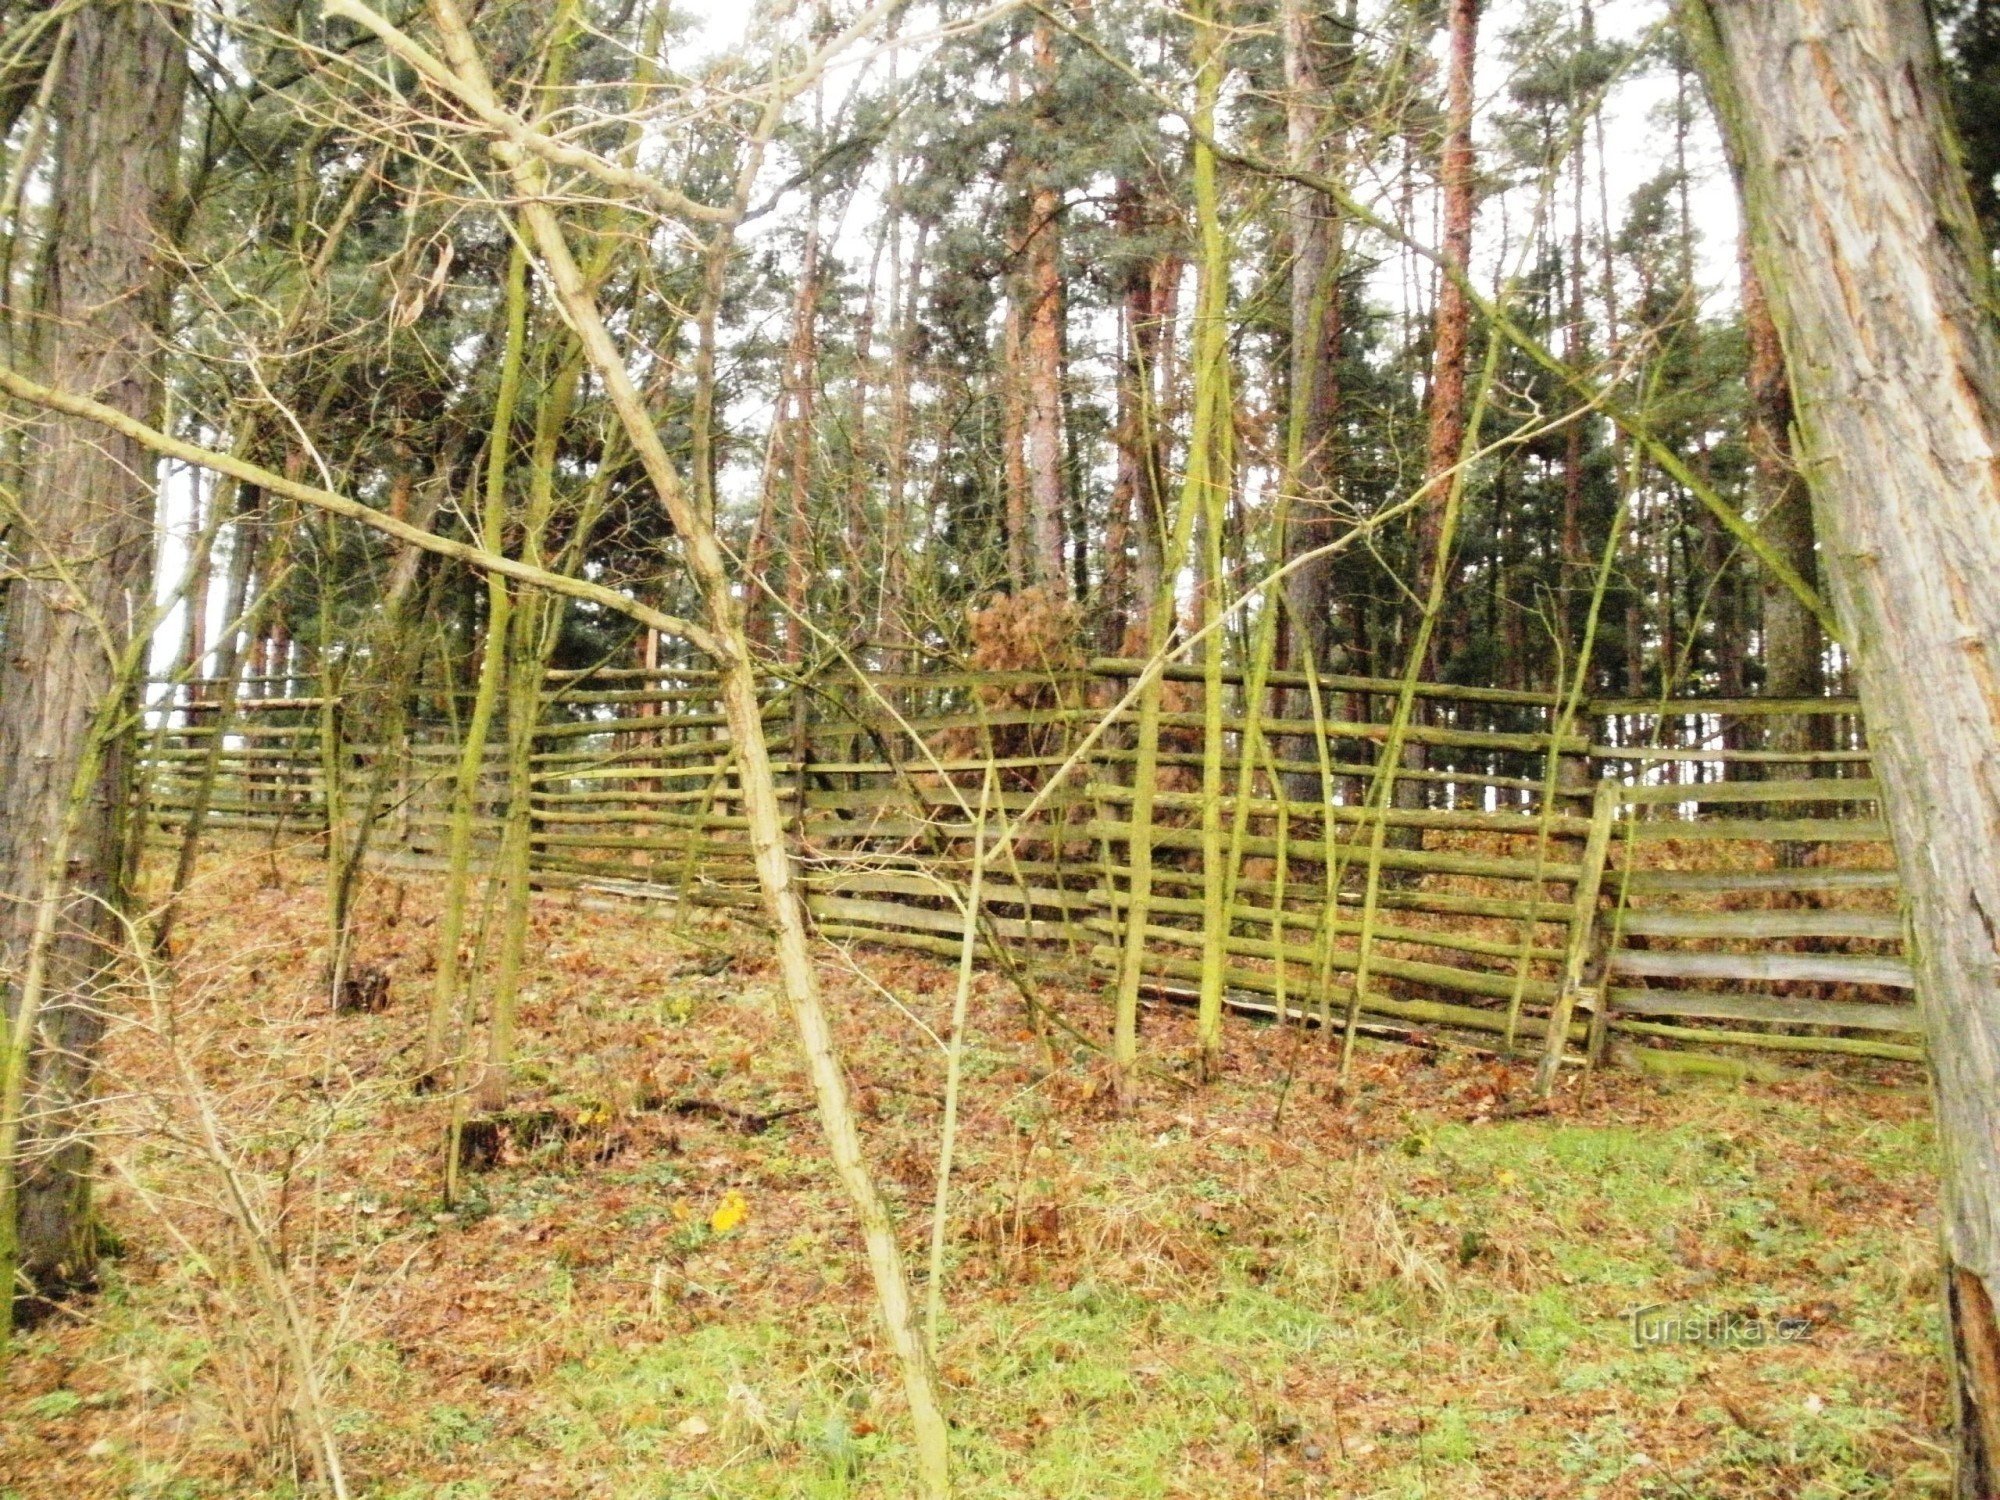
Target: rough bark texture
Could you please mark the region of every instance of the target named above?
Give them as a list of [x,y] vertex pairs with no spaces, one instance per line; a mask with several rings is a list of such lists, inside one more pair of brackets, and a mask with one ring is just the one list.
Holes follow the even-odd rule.
[[1923,0],[1691,0],[1682,15],[1740,163],[1756,266],[1785,349],[1827,584],[1847,634],[1912,910],[1920,1000],[1934,1073],[1944,1160],[1949,1295],[1958,1392],[1961,1496],[1993,1495],[2000,1466],[2000,1339],[1992,1309],[2000,1283],[2000,951],[2000,755],[2000,354],[1972,202],[1947,130],[1936,47]]
[[[1160,587],[1167,512],[1162,389],[1169,372],[1163,368],[1179,289],[1181,263],[1177,252],[1171,249],[1136,260],[1124,284],[1124,337],[1118,387],[1118,420],[1115,437],[1118,446],[1120,499],[1127,507],[1133,555],[1128,607],[1114,648],[1126,655],[1140,654],[1150,637],[1150,614]],[[1119,227],[1137,241],[1156,229],[1140,186],[1127,180],[1119,185]]]
[[817,442],[815,405],[818,364],[817,314],[820,286],[818,224],[816,214],[807,238],[801,275],[803,282],[795,406],[796,418],[792,438],[790,493],[786,545],[784,660],[795,665],[804,658],[807,582],[812,566],[810,516],[814,460]]
[[1024,451],[1027,418],[1023,373],[1024,360],[1021,299],[1017,290],[1010,290],[1001,336],[1003,487],[1008,578],[1012,592],[1020,593],[1030,586],[1033,576],[1030,537],[1028,482]]
[[[116,661],[150,600],[155,463],[145,449],[81,419],[50,415],[36,428],[13,542],[21,575],[9,592],[0,680],[0,971],[10,1021],[43,884],[99,709],[118,688]],[[49,379],[152,421],[162,400],[155,358],[165,281],[159,249],[164,210],[172,194],[184,73],[182,45],[160,9],[130,0],[100,0],[75,11],[52,107],[56,139],[50,249],[39,305]],[[92,1258],[88,1217],[90,1152],[77,1126],[102,1021],[92,1002],[103,980],[112,923],[103,902],[118,900],[118,809],[127,766],[115,751],[107,758],[71,839],[25,1113],[17,1210],[19,1269],[40,1289],[89,1279]]]
[[[884,572],[879,596],[878,639],[900,646],[912,637],[906,609],[909,568],[906,538],[910,531],[908,490],[910,437],[912,426],[912,388],[913,348],[919,313],[928,225],[920,226],[912,256],[905,271],[900,244],[900,218],[891,224],[890,303],[893,321],[886,465]],[[889,671],[906,670],[906,658],[898,651],[884,661]]]
[[[1424,502],[1416,512],[1416,557],[1410,585],[1419,590],[1436,569],[1454,467],[1459,463],[1467,428],[1467,358],[1470,345],[1470,305],[1460,279],[1469,269],[1476,191],[1473,140],[1474,86],[1479,0],[1449,0],[1447,15],[1449,46],[1445,130],[1440,151],[1439,173],[1442,201],[1441,274],[1433,324],[1432,372],[1428,403]],[[1408,809],[1424,805],[1424,782],[1414,777],[1398,779],[1395,789],[1397,807]],[[1393,847],[1422,847],[1421,829],[1397,827],[1388,838]],[[1402,754],[1405,768],[1422,771],[1426,763],[1426,745],[1412,740]],[[1414,669],[1419,677],[1431,677],[1435,644],[1429,644]],[[1419,632],[1413,621],[1409,632],[1434,642],[1431,632]],[[1417,704],[1417,722],[1422,723],[1426,705]]]
[[[1305,557],[1330,543],[1341,530],[1333,506],[1337,496],[1339,391],[1338,368],[1341,341],[1340,224],[1332,201],[1313,188],[1294,186],[1288,217],[1293,252],[1290,292],[1290,382],[1296,458],[1284,551],[1287,563]],[[1332,176],[1335,153],[1327,88],[1335,60],[1317,21],[1318,8],[1302,0],[1285,0],[1283,26],[1288,150],[1299,168]],[[1308,653],[1325,671],[1332,637],[1336,557],[1328,553],[1301,563],[1287,577],[1285,589],[1293,623],[1301,633],[1297,655]]]
[[[1031,580],[1059,598],[1069,593],[1066,540],[1062,378],[1064,303],[1061,264],[1060,224],[1063,196],[1050,175],[1051,162],[1046,157],[1034,164],[1038,174],[1029,196],[1025,241],[1026,439],[1032,545]],[[1037,108],[1052,127],[1057,66],[1053,30],[1045,19],[1033,31],[1033,59],[1038,81]]]
[[1068,593],[1062,422],[1062,332],[1063,302],[1059,260],[1059,195],[1051,189],[1038,188],[1031,199],[1028,250],[1026,368],[1026,437],[1033,581],[1059,595]]
[[1426,477],[1431,489],[1418,515],[1420,555],[1416,578],[1427,577],[1445,503],[1445,475],[1459,462],[1466,424],[1466,368],[1470,329],[1469,304],[1454,271],[1462,274],[1469,265],[1475,201],[1475,165],[1472,141],[1474,68],[1480,0],[1449,0],[1449,55],[1445,132],[1440,161],[1443,224],[1440,251],[1443,267],[1434,319],[1434,344],[1428,419]]

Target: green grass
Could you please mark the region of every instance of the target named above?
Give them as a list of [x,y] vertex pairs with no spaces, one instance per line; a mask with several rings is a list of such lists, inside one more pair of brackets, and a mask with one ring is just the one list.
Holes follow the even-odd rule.
[[[956,1185],[941,1366],[963,1495],[985,1500],[1285,1496],[1820,1500],[1945,1494],[1934,1262],[1933,1145],[1920,1084],[1892,1067],[1745,1085],[1608,1075],[1550,1115],[1495,1119],[1496,1090],[1520,1103],[1522,1072],[1365,1044],[1349,1095],[1334,1091],[1332,1051],[1233,1023],[1225,1081],[1201,1092],[1160,1084],[1130,1119],[1108,1115],[1087,1053],[1049,1073],[1003,990],[981,986]],[[551,1144],[472,1181],[474,1199],[439,1219],[434,1168],[442,1102],[369,1083],[301,1182],[295,1242],[321,1257],[307,1300],[317,1328],[340,1326],[329,1389],[356,1492],[376,1500],[902,1497],[911,1488],[900,1385],[875,1329],[852,1228],[807,1114],[755,1136],[627,1103],[642,1082],[764,1109],[804,1098],[780,1015],[761,984],[673,978],[673,950],[649,924],[558,912],[548,941],[589,966],[550,972],[524,1019],[538,1102],[614,1116],[568,1148]],[[127,1248],[83,1321],[55,1323],[22,1339],[0,1402],[0,1473],[22,1500],[285,1496],[312,1482],[268,1320],[258,1309],[208,1178],[136,1133],[106,1145],[168,1201],[185,1246],[123,1193],[108,1208]],[[421,1024],[421,1010],[277,1032],[252,1005],[213,1013],[220,1078],[295,1076],[291,1095],[247,1093],[246,1168],[275,1205],[283,1110],[316,1110],[324,1055],[375,1078]],[[936,1118],[932,1064],[858,986],[837,994],[854,1072],[870,1082],[865,1136],[919,1265]],[[1633,1347],[1629,1313],[1652,1303],[1683,1313],[1809,1317],[1810,1341],[1754,1348]],[[934,970],[884,970],[904,1000],[936,1026],[950,989]],[[1149,1015],[1146,1047],[1165,1060],[1187,1052],[1186,1017]],[[726,1190],[743,1193],[751,1213],[739,1232],[711,1234],[706,1217]],[[267,902],[258,920],[282,928],[291,908]]]
[[[1140,1213],[1191,1269],[1164,1263],[1161,1250],[1091,1250],[1087,1231],[1003,1274],[961,1282],[944,1348],[964,1492],[980,1496],[1086,1497],[1334,1493],[1386,1497],[1492,1494],[1860,1496],[1941,1494],[1938,1465],[1907,1464],[1907,1416],[1885,1407],[1862,1371],[1882,1357],[1921,1366],[1935,1333],[1926,1291],[1882,1272],[1908,1249],[1900,1226],[1851,1224],[1836,1242],[1789,1212],[1769,1181],[1815,1112],[1744,1094],[1697,1098],[1703,1120],[1664,1127],[1415,1120],[1416,1150],[1398,1143],[1347,1166],[1287,1173],[1283,1195],[1246,1148],[1223,1147],[1200,1176],[1181,1176],[1194,1145],[1159,1147],[1137,1130],[1105,1131],[1076,1221]],[[425,1443],[482,1441],[485,1460],[597,1474],[613,1496],[818,1497],[904,1494],[909,1476],[892,1386],[853,1305],[807,1307],[784,1319],[725,1311],[682,1334],[563,1364],[532,1417],[496,1435],[455,1405],[423,1414]],[[1778,1308],[1807,1294],[1838,1309],[1837,1320],[1801,1349],[1633,1349],[1625,1312],[1647,1301]],[[1928,1131],[1902,1123],[1848,1143],[1873,1174],[1918,1179],[1928,1165]],[[479,1495],[488,1491],[452,1481],[383,1495]],[[1728,1268],[1688,1284],[1690,1256]],[[1663,1413],[1701,1437],[1689,1444],[1663,1428]],[[1248,1168],[1258,1187],[1232,1189],[1229,1168]],[[550,1288],[549,1306],[577,1316],[570,1294]],[[1357,1217],[1350,1204],[1371,1193],[1378,1208]]]

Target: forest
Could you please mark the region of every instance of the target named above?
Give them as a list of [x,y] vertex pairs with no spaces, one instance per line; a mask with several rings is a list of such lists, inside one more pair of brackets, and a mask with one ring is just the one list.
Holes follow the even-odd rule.
[[1987,0],[149,0],[0,1],[0,1498],[920,1496],[2000,1497],[2000,4]]

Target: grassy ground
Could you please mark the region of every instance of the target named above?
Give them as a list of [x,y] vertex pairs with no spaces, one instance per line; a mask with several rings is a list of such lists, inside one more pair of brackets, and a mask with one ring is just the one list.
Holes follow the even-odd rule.
[[[1233,1021],[1225,1081],[1197,1091],[1170,1073],[1192,1038],[1181,1014],[1150,1012],[1144,1044],[1163,1069],[1129,1119],[1108,1110],[1096,1055],[1069,1043],[1046,1054],[1004,984],[981,976],[952,1222],[941,1361],[968,1496],[1912,1496],[1944,1494],[1943,1397],[1934,1309],[1932,1143],[1920,1077],[1891,1065],[1791,1074],[1775,1085],[1603,1077],[1542,1115],[1526,1111],[1526,1070],[1461,1053],[1365,1043],[1345,1097],[1316,1038]],[[821,1158],[807,1096],[754,934],[550,899],[538,908],[523,1040],[525,1117],[449,1212],[438,1196],[446,1103],[409,1090],[428,991],[435,894],[428,880],[378,881],[362,900],[363,958],[393,975],[389,1011],[332,1018],[317,995],[323,901],[311,861],[244,857],[207,870],[169,988],[136,994],[108,1043],[105,1213],[113,1249],[101,1295],[23,1338],[4,1379],[0,1497],[261,1496],[312,1488],[311,1431],[273,1309],[280,1290],[297,1304],[326,1375],[326,1408],[357,1494],[384,1497],[833,1497],[907,1494],[900,1396],[872,1322],[855,1236]],[[875,1161],[921,1263],[943,1071],[918,1026],[943,1027],[951,977],[929,963],[859,953],[828,965]],[[1669,1315],[1786,1319],[1784,1342],[1634,1347],[1630,1312],[1653,1304]],[[245,1233],[223,1208],[232,1174],[284,1268],[282,1290],[259,1282]],[[1103,1031],[1095,999],[1065,1001],[1080,1028]],[[729,1110],[779,1117],[752,1135]]]

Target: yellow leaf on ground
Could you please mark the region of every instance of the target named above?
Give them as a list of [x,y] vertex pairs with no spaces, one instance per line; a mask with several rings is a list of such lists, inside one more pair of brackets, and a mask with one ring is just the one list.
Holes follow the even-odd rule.
[[711,1230],[718,1234],[727,1233],[741,1225],[747,1217],[747,1202],[739,1191],[731,1189],[725,1195],[722,1201],[712,1213],[709,1220]]

